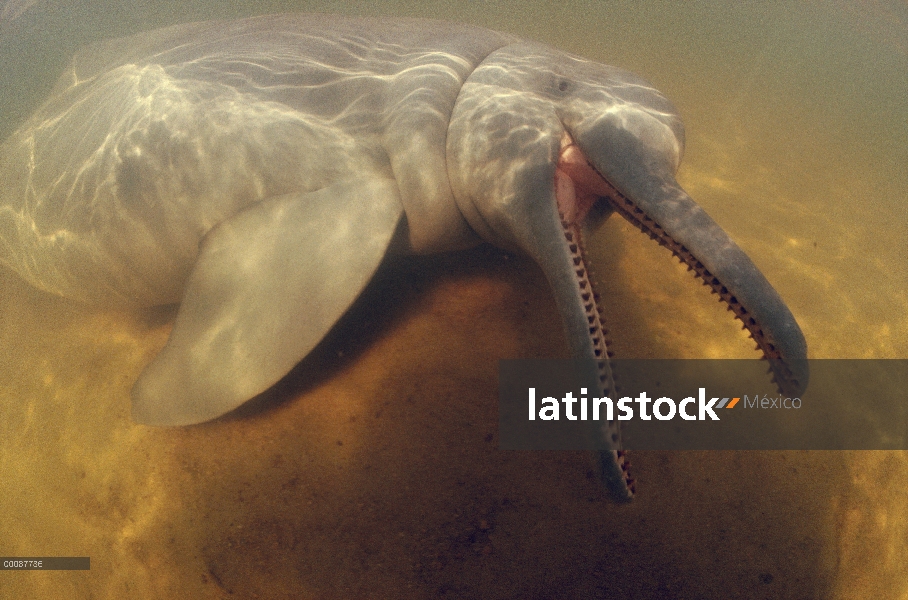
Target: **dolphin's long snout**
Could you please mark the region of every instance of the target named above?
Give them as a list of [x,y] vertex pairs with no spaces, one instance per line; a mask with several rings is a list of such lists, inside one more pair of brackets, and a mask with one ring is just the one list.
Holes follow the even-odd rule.
[[643,143],[639,135],[617,127],[600,133],[609,143],[585,143],[584,152],[593,167],[600,173],[609,188],[605,194],[612,209],[677,256],[723,300],[748,331],[769,363],[780,392],[797,397],[805,390],[809,377],[806,341],[794,317],[778,293],[745,253],[729,236],[680,186],[674,178],[674,163],[669,152],[659,152]]

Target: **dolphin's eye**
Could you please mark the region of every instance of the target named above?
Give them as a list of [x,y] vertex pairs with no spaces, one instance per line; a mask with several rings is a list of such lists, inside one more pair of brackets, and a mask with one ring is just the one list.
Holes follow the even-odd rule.
[[558,84],[558,90],[562,92],[566,91],[569,87],[569,83],[567,81],[563,80]]

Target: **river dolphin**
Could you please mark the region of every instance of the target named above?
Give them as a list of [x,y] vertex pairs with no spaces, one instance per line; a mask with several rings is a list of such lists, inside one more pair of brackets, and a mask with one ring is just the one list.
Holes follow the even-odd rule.
[[[45,104],[0,147],[0,260],[40,289],[95,305],[134,307],[180,303],[169,341],[132,388],[133,419],[150,425],[186,425],[218,418],[271,387],[315,347],[363,290],[390,249],[422,254],[466,248],[485,242],[532,256],[549,280],[574,358],[587,359],[607,394],[614,388],[598,303],[589,278],[583,240],[615,211],[679,257],[717,292],[758,343],[781,390],[795,395],[807,385],[805,340],[789,309],[753,263],[674,180],[685,142],[682,123],[673,105],[647,82],[628,72],[487,29],[436,21],[295,14],[180,25],[91,46],[77,54]],[[634,492],[615,422],[603,426],[602,477],[615,498],[628,499]]]

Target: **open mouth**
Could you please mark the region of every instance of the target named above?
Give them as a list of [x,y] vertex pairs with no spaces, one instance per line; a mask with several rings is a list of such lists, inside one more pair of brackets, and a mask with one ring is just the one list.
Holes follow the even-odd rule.
[[[666,248],[711,289],[743,325],[770,366],[769,373],[781,393],[791,395],[800,394],[806,385],[806,372],[802,376],[765,331],[760,318],[749,310],[730,286],[726,284],[714,273],[683,243],[679,241],[660,223],[630,198],[615,188],[593,165],[566,133],[563,138],[555,178],[555,191],[566,244],[574,266],[576,283],[589,327],[590,340],[599,374],[600,392],[608,396],[617,392],[608,359],[614,355],[609,351],[598,296],[594,290],[583,242],[583,228],[585,221],[597,219],[594,207],[600,206],[600,212],[617,212],[648,236]],[[631,475],[626,453],[622,450],[620,429],[617,420],[604,423],[602,434],[606,449],[602,450],[599,458],[601,474],[612,494],[619,500],[629,500],[635,492],[635,481]],[[602,202],[607,203],[608,210],[603,211]]]

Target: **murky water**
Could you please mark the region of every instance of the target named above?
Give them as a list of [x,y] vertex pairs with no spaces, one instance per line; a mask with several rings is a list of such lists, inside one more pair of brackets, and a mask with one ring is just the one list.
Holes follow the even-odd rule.
[[[629,506],[612,506],[587,474],[591,466],[583,453],[506,453],[497,451],[496,358],[559,355],[565,352],[555,310],[540,273],[529,261],[482,248],[462,255],[392,264],[320,352],[255,407],[233,419],[182,429],[136,427],[129,419],[129,388],[169,334],[169,314],[133,315],[95,310],[37,292],[3,269],[0,279],[0,555],[90,555],[90,572],[1,572],[0,597],[379,597],[908,598],[908,454],[901,452],[637,453],[639,497]],[[678,179],[694,198],[740,243],[786,300],[805,332],[812,357],[908,358],[908,145],[908,49],[904,39],[908,16],[903,2],[813,2],[781,8],[700,3],[695,9],[669,3],[504,3],[451,6],[447,3],[267,4],[231,9],[182,2],[111,11],[74,4],[62,9],[45,0],[3,25],[0,47],[6,69],[0,92],[0,131],[5,137],[47,91],[70,53],[86,41],[193,19],[295,9],[448,18],[506,30],[643,74],[677,104],[687,126],[687,153]],[[751,345],[721,306],[661,249],[615,218],[601,230],[595,256],[617,354],[628,357],[752,357]]]

